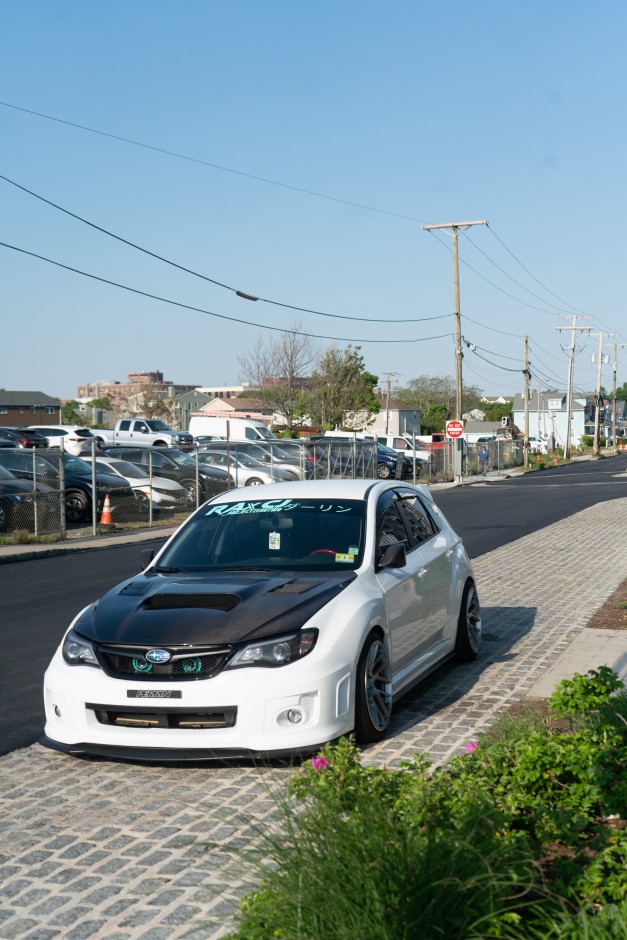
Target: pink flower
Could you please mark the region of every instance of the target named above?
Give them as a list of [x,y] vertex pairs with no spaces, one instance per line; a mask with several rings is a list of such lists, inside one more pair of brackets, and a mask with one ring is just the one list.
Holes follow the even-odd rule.
[[312,769],[319,771],[326,769],[328,766],[328,759],[324,757],[314,757],[311,759]]
[[471,753],[477,749],[478,745],[475,741],[471,741],[466,745],[465,750],[465,754]]

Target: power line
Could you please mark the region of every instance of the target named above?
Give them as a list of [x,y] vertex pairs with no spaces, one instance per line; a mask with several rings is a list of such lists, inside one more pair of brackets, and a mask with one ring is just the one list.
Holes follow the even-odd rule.
[[405,221],[420,223],[425,221],[413,217],[317,192],[208,161],[145,143],[139,141],[53,116],[6,102],[0,100],[0,105],[21,112],[121,142],[179,159],[253,180],[329,201],[401,219]]
[[416,343],[451,337],[451,333],[430,337],[416,338],[412,339],[405,336],[399,339],[359,339],[324,335],[266,325],[210,311],[206,309],[186,304],[119,283],[81,270],[19,247],[0,241],[0,246],[10,249],[96,281],[110,285],[150,299],[224,320],[258,328],[289,334],[349,343],[386,343]]
[[86,225],[126,245],[168,265],[229,291],[242,298],[249,300],[262,302],[293,310],[298,312],[338,319],[344,319],[353,321],[375,323],[411,323],[432,321],[446,318],[453,315],[449,314],[430,317],[401,319],[389,318],[366,318],[347,315],[339,315],[302,307],[253,295],[202,274],[164,257],[143,247],[92,222],[18,183],[4,175],[0,173],[0,178],[18,189]]

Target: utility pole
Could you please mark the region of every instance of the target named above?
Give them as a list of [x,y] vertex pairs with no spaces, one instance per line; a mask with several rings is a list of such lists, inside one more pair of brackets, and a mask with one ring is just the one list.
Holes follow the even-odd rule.
[[627,346],[625,343],[620,344],[614,343],[613,348],[614,353],[613,360],[613,405],[612,428],[612,443],[614,447],[616,447],[617,441],[617,423],[616,402],[617,380],[617,348],[623,348]]
[[386,417],[385,430],[386,436],[389,432],[389,414],[391,391],[391,377],[399,375],[396,373],[387,372],[383,374],[386,376]]
[[601,400],[600,392],[601,388],[601,372],[603,361],[603,335],[612,336],[616,334],[606,334],[599,332],[599,344],[596,393],[595,406],[594,434],[593,443],[593,453],[598,457],[600,445],[600,422]]
[[[472,221],[427,225],[421,226],[423,230],[428,231],[439,229],[451,229],[453,240],[454,305],[455,325],[456,400],[455,415],[456,420],[460,421],[462,417],[462,358],[463,360],[460,303],[459,274],[458,241],[459,229],[465,230],[473,225],[489,225],[487,220]],[[462,483],[461,460],[463,438],[457,440],[456,451],[456,466],[454,472],[456,482]]]
[[524,431],[523,454],[524,459],[523,463],[525,470],[528,466],[529,460],[529,387],[530,377],[528,357],[528,336],[524,336],[524,368],[523,372],[524,378]]
[[475,225],[489,225],[487,220],[474,221],[449,223],[444,224],[426,225],[421,226],[423,230],[428,231],[439,229],[451,229],[453,240],[453,257],[455,334],[456,364],[456,403],[455,416],[456,420],[461,420],[462,414],[462,352],[459,277],[458,238],[460,228],[464,230]]
[[[571,330],[571,339],[568,382],[567,391],[567,407],[566,438],[564,444],[564,459],[570,459],[571,447],[571,427],[572,405],[574,373],[575,339],[577,330],[590,332],[592,327],[578,327],[576,323],[577,319],[577,315],[572,315],[572,325],[569,327],[557,327],[557,331]],[[587,317],[583,319],[594,319],[591,317]]]

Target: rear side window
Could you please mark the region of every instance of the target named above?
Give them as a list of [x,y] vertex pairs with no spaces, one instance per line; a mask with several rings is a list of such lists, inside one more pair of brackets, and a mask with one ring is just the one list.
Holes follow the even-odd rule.
[[404,498],[402,502],[403,511],[411,533],[412,541],[413,545],[419,545],[434,536],[438,530],[434,522],[419,499],[415,497]]

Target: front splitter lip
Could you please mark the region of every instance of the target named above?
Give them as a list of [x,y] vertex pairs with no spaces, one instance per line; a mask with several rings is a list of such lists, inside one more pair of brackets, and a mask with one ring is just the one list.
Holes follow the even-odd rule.
[[44,734],[38,743],[44,746],[75,757],[98,757],[144,763],[229,763],[235,761],[243,761],[255,763],[274,761],[290,762],[296,759],[318,753],[322,745],[267,751],[256,751],[244,748],[206,749],[159,748],[104,745],[85,742],[70,744],[55,741]]

